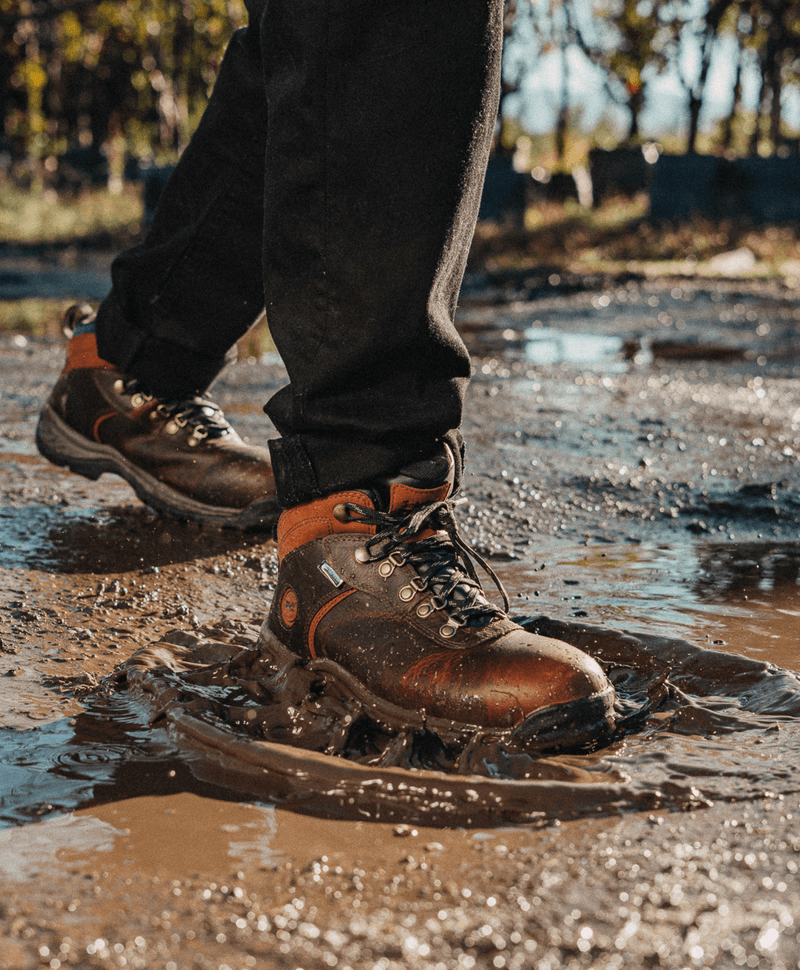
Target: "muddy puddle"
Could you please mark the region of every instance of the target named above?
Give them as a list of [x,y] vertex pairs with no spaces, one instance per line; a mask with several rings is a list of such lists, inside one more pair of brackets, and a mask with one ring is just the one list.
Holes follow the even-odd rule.
[[[193,631],[177,630],[142,648],[83,698],[79,714],[33,731],[8,731],[0,740],[0,815],[7,824],[137,794],[214,788],[333,818],[369,818],[438,826],[515,824],[655,808],[680,808],[794,794],[800,790],[800,677],[773,661],[794,662],[800,625],[800,544],[766,547],[702,547],[694,564],[686,550],[562,548],[554,584],[541,589],[540,571],[505,566],[505,581],[547,603],[559,598],[573,617],[592,616],[596,622],[518,616],[528,629],[571,642],[599,659],[618,692],[616,736],[593,751],[561,753],[538,750],[535,740],[477,731],[445,744],[430,732],[408,731],[404,725],[378,721],[339,683],[298,667],[286,673],[260,646],[257,623],[230,620]],[[694,634],[695,641],[666,635],[669,630]]]
[[[0,967],[201,967],[497,967],[798,967],[797,817],[800,813],[800,473],[800,377],[795,293],[771,285],[626,282],[591,292],[488,279],[461,317],[476,369],[464,423],[470,462],[461,515],[465,530],[512,593],[512,613],[533,629],[571,641],[597,655],[618,688],[619,733],[596,750],[564,753],[524,749],[507,738],[470,736],[452,750],[391,725],[370,725],[348,700],[332,702],[325,683],[277,683],[258,647],[258,630],[272,595],[277,560],[269,537],[231,535],[168,521],[143,510],[122,482],[86,482],[41,462],[32,445],[36,416],[62,362],[58,341],[6,340],[0,360],[0,609],[0,876],[6,891],[0,910]],[[255,440],[265,433],[261,404],[284,380],[279,362],[267,357],[238,363],[218,384],[217,397],[242,433]]]

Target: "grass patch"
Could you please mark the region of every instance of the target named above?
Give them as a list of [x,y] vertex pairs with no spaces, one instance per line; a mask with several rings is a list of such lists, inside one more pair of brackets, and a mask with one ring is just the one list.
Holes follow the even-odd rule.
[[[713,256],[745,247],[756,257],[750,276],[782,279],[800,288],[800,232],[797,226],[757,226],[741,221],[712,221],[699,216],[685,222],[656,224],[648,219],[648,198],[644,192],[637,197],[606,200],[600,207],[589,209],[572,202],[544,202],[527,210],[524,229],[483,222],[478,227],[469,259],[472,270],[547,270],[574,274],[611,275],[633,272],[649,276],[714,276]],[[0,182],[0,237],[6,246],[69,246],[122,250],[140,237],[142,218],[141,186],[126,184],[121,193],[113,194],[104,188],[87,189],[79,193],[59,196],[52,192],[26,191],[8,182]],[[72,301],[53,299],[32,299],[0,303],[0,331],[39,336],[59,335],[64,313]],[[262,320],[239,342],[240,357],[257,357],[275,349],[266,322]]]
[[273,353],[277,350],[269,329],[266,314],[262,314],[251,328],[238,342],[238,354],[240,360],[251,358],[258,360],[264,353]]
[[[27,299],[15,301],[0,301],[0,333],[22,334],[33,337],[56,337],[62,335],[64,314],[75,301],[54,299]],[[239,359],[260,358],[263,354],[277,352],[264,313],[255,324],[238,342]]]
[[478,226],[470,259],[471,268],[489,270],[550,268],[575,274],[618,274],[625,271],[640,272],[646,275],[714,275],[713,267],[708,265],[714,256],[741,248],[748,248],[757,259],[752,276],[779,278],[800,276],[800,235],[795,225],[757,226],[744,221],[714,221],[698,216],[681,223],[654,223],[647,218],[648,198],[644,192],[634,199],[620,198],[608,200],[594,210],[573,203],[546,202],[527,211],[524,229],[514,229],[485,222]]
[[27,299],[16,301],[0,301],[0,333],[19,333],[35,337],[60,335],[62,331],[63,319],[66,310],[73,304],[75,300],[41,299]]
[[141,185],[125,184],[122,191],[115,194],[104,188],[88,188],[74,194],[60,195],[51,190],[39,191],[23,189],[8,181],[0,182],[0,238],[8,245],[41,245],[63,243],[103,244],[105,239],[112,246],[118,237],[135,237],[141,230],[143,210]]

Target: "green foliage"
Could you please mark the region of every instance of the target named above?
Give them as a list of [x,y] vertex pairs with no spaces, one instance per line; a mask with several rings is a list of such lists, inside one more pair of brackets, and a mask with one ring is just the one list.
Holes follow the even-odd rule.
[[592,61],[603,69],[607,79],[609,94],[629,109],[630,121],[626,141],[635,141],[639,136],[639,117],[645,102],[645,93],[648,77],[661,72],[666,68],[670,29],[666,19],[667,12],[675,7],[673,0],[594,0],[592,10],[597,23],[603,26],[595,40],[590,39],[580,27],[576,16],[571,17],[576,38],[581,48]]
[[109,244],[134,237],[140,230],[142,219],[142,206],[141,193],[138,186],[128,185],[119,193],[112,193],[106,188],[88,189],[74,196],[63,196],[51,191],[35,193],[18,188],[10,180],[0,184],[0,239],[7,243],[18,244],[56,244],[69,241],[77,242],[108,239]]
[[226,45],[233,31],[245,22],[242,0],[98,0],[97,4],[81,0],[35,0],[0,0],[0,82],[7,93],[3,106],[5,139],[17,158],[43,159],[61,152],[68,146],[110,145],[139,155],[174,156],[185,144],[211,90]]
[[[120,184],[126,157],[173,161],[187,142],[205,106],[230,36],[246,21],[243,0],[0,0],[0,82],[2,86],[0,152],[16,159],[16,172],[36,188],[52,184],[56,157],[69,148],[103,148],[113,182]],[[733,109],[718,131],[714,147],[729,153],[778,151],[787,136],[780,112],[788,88],[800,85],[800,0],[506,0],[506,34],[527,31],[531,61],[548,53],[559,52],[566,73],[566,48],[575,45],[605,73],[608,95],[629,109],[628,141],[639,140],[638,121],[649,81],[668,68],[676,70],[684,85],[690,130],[686,148],[705,150],[709,141],[698,128],[711,58],[721,42],[730,43],[740,62],[756,68],[762,82],[757,112],[746,116],[741,106],[741,68],[737,76]],[[567,104],[564,82],[555,138],[556,163],[565,167],[574,151],[565,132],[575,121]],[[524,67],[517,58],[504,82],[504,96],[517,92]],[[519,137],[507,116],[499,148],[511,154]]]
[[58,336],[61,332],[63,318],[67,308],[75,301],[51,299],[28,299],[15,301],[0,301],[0,333],[13,333],[34,336]]
[[[765,154],[782,149],[788,136],[781,114],[788,88],[800,85],[800,0],[570,0],[528,0],[526,8],[536,36],[533,58],[574,44],[604,74],[609,97],[629,110],[629,127],[623,141],[640,141],[639,122],[648,84],[659,74],[669,70],[679,78],[685,92],[688,136],[682,148],[687,151],[717,150],[730,154]],[[733,105],[711,145],[699,126],[713,59],[724,51],[726,56],[738,63],[733,89]],[[742,103],[743,77],[754,68],[761,82],[756,114],[746,115]]]

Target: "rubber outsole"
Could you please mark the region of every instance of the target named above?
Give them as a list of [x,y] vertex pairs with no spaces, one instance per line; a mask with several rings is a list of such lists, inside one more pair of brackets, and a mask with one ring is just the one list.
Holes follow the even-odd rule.
[[171,488],[131,462],[115,448],[88,439],[73,429],[47,404],[41,413],[36,432],[36,444],[40,454],[52,463],[94,481],[105,473],[116,474],[124,479],[134,490],[138,498],[147,506],[176,518],[244,531],[265,531],[271,529],[280,514],[277,498],[271,497],[254,503],[244,509],[215,506],[200,502]]
[[611,686],[589,697],[549,706],[533,713],[511,728],[495,728],[428,716],[425,712],[400,707],[372,693],[352,673],[330,659],[304,660],[286,648],[274,635],[265,620],[258,638],[257,648],[268,655],[277,668],[300,664],[307,670],[332,678],[361,703],[366,714],[380,724],[392,729],[404,726],[435,732],[445,743],[460,745],[468,735],[487,734],[542,752],[573,751],[595,746],[611,737],[615,730],[615,692]]

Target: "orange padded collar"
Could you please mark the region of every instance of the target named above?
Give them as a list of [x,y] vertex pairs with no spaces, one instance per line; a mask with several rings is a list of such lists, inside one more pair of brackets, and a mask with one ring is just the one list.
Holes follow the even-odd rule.
[[100,358],[97,350],[96,335],[92,333],[74,335],[69,341],[67,349],[67,362],[65,370],[68,371],[76,369],[101,368],[113,369],[114,365]]
[[282,513],[279,519],[277,529],[278,554],[281,561],[288,553],[299,546],[327,535],[347,533],[375,534],[375,528],[358,521],[341,522],[334,517],[333,510],[335,506],[347,502],[372,507],[373,503],[364,492],[353,490],[338,493],[290,508]]
[[[348,502],[374,508],[374,503],[368,495],[358,489],[333,494],[286,510],[280,517],[277,528],[278,553],[280,561],[291,551],[299,546],[324,536],[335,534],[358,534],[375,535],[376,528],[359,521],[342,522],[335,518],[333,510],[336,505]],[[436,489],[419,489],[405,484],[395,483],[390,487],[390,509],[392,513],[409,512],[420,505],[446,499],[451,486],[447,483]],[[418,540],[433,534],[430,529],[413,537]]]

